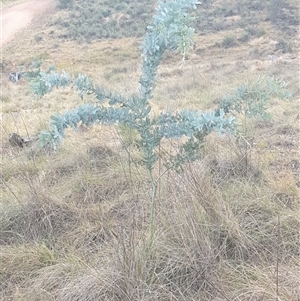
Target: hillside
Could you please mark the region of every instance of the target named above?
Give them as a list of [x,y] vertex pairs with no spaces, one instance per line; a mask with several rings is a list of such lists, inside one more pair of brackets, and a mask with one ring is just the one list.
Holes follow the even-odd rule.
[[[67,129],[66,137],[55,151],[40,147],[35,139],[41,130],[48,129],[51,115],[95,100],[91,94],[80,98],[71,88],[57,89],[39,99],[30,92],[30,84],[24,76],[16,83],[9,81],[9,72],[35,71],[34,64],[42,63],[40,67],[44,72],[51,66],[74,75],[87,74],[99,85],[129,97],[138,92],[141,73],[141,56],[140,47],[145,30],[155,12],[156,1],[58,0],[54,12],[40,15],[2,49],[1,74],[1,132],[0,271],[0,300],[79,301],[114,300],[147,301],[174,300],[296,301],[300,299],[299,279],[300,261],[300,170],[299,141],[300,137],[299,108],[299,3],[294,0],[249,1],[205,0],[192,12],[196,31],[194,46],[182,64],[180,53],[166,52],[158,71],[158,77],[151,104],[153,117],[164,111],[179,111],[184,109],[213,110],[226,95],[233,95],[238,87],[247,83],[259,97],[263,92],[255,88],[266,83],[275,84],[291,92],[291,97],[282,100],[277,93],[265,103],[267,119],[236,114],[237,125],[236,134],[218,136],[213,133],[205,137],[197,160],[184,163],[178,173],[172,169],[165,172],[164,159],[178,150],[181,140],[164,139],[157,150],[159,159],[152,172],[159,180],[155,212],[155,232],[149,231],[151,211],[151,182],[144,165],[137,134],[125,126],[96,125],[89,128],[82,125],[75,131]],[[30,141],[21,147],[8,140],[12,132]],[[4,7],[20,2],[5,0]]]

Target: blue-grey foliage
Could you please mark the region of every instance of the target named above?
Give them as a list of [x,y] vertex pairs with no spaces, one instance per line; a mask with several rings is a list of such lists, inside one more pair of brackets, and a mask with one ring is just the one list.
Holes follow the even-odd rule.
[[287,89],[287,84],[279,79],[264,77],[259,77],[255,81],[247,83],[237,88],[234,94],[230,95],[229,94],[219,100],[219,109],[221,109],[226,113],[241,113],[245,114],[250,117],[254,117],[256,116],[261,118],[266,119],[270,117],[266,110],[266,106],[271,97],[277,97],[282,99],[286,99],[291,98],[293,93]]

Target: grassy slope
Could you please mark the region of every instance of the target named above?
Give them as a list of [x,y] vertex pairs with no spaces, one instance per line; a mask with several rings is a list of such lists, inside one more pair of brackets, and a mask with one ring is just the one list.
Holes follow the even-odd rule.
[[[82,128],[76,133],[69,131],[68,136],[56,154],[40,153],[33,148],[17,149],[8,144],[8,134],[15,131],[23,136],[35,134],[45,127],[52,113],[76,106],[82,101],[69,90],[56,91],[40,100],[33,100],[24,81],[14,85],[6,80],[6,74],[15,69],[14,65],[28,65],[36,55],[43,58],[45,66],[52,64],[69,72],[91,74],[97,83],[126,94],[137,92],[140,69],[139,39],[131,38],[112,40],[94,41],[88,44],[61,39],[55,21],[61,12],[46,21],[42,18],[3,50],[3,71],[1,131],[1,167],[2,171],[0,216],[1,264],[0,274],[1,300],[258,300],[276,300],[277,295],[283,300],[296,300],[300,299],[299,282],[299,121],[298,42],[295,34],[286,35],[282,41],[282,27],[275,27],[269,20],[259,22],[259,28],[265,32],[261,37],[253,36],[243,43],[238,40],[244,33],[239,23],[196,37],[196,44],[183,69],[179,69],[180,58],[169,53],[160,69],[153,103],[154,111],[185,108],[210,109],[217,98],[229,93],[246,80],[255,79],[259,76],[281,76],[297,92],[291,101],[272,99],[269,110],[273,117],[271,121],[257,121],[244,125],[242,139],[210,137],[205,146],[203,159],[185,167],[185,173],[178,175],[171,172],[161,179],[157,211],[157,230],[153,244],[149,246],[147,235],[149,188],[146,172],[139,163],[140,155],[137,149],[130,148],[132,159],[129,164],[128,154],[120,141],[130,142],[130,134],[111,127]],[[228,22],[238,22],[218,14],[213,25],[217,27]],[[176,141],[164,145],[160,151],[160,156],[176,147]],[[226,37],[234,37],[236,45],[226,48]],[[212,9],[228,7],[220,0]],[[291,52],[283,53],[289,42]],[[268,55],[276,55],[275,60],[270,60]],[[156,172],[162,171],[158,165]]]

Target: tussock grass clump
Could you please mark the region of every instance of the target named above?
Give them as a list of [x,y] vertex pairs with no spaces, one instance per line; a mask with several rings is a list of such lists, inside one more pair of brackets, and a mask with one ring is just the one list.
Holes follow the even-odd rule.
[[64,233],[78,226],[79,220],[78,212],[76,210],[73,206],[49,196],[45,196],[41,191],[36,191],[37,194],[32,196],[28,196],[28,201],[21,204],[2,206],[1,211],[1,243],[5,244],[26,243],[36,241],[46,241],[53,242]]
[[57,262],[57,254],[52,250],[43,244],[25,244],[27,245],[10,246],[6,246],[1,248],[0,255],[1,259],[0,282],[1,293],[0,296],[1,300],[12,300],[7,298],[10,294],[15,291],[16,287],[21,286],[28,279],[35,276],[37,270],[41,269],[48,266],[55,265]]
[[[218,177],[211,175],[209,163],[204,161],[200,164],[194,164],[180,177],[170,178],[170,190],[174,192],[171,204],[168,198],[168,209],[160,218],[164,230],[162,230],[163,254],[171,254],[166,269],[170,268],[177,277],[172,278],[182,282],[177,283],[178,287],[182,288],[186,285],[190,294],[198,284],[199,293],[209,301],[211,295],[218,296],[223,300],[244,300],[254,296],[258,297],[264,295],[265,300],[272,300],[276,294],[277,286],[273,276],[278,263],[280,267],[279,286],[285,298],[296,298],[298,293],[293,292],[287,293],[290,289],[296,285],[296,271],[299,267],[299,202],[295,210],[285,209],[275,204],[269,193],[263,182],[250,184],[245,178],[235,178],[234,182],[226,179],[223,185],[218,184]],[[289,280],[285,280],[282,273],[292,268],[292,275]],[[186,263],[181,270],[179,265]]]

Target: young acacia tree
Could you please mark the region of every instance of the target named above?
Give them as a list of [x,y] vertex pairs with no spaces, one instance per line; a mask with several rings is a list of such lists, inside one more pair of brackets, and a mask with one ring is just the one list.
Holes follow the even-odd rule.
[[[168,159],[169,164],[166,169],[177,167],[187,160],[195,160],[200,145],[205,137],[213,131],[224,133],[234,128],[234,118],[233,112],[242,110],[252,115],[261,112],[266,101],[271,93],[279,91],[278,86],[266,83],[257,95],[255,88],[248,85],[239,88],[233,96],[229,95],[220,100],[219,107],[209,112],[202,112],[191,110],[184,110],[180,112],[163,112],[155,117],[151,115],[151,100],[157,77],[157,71],[166,51],[180,51],[184,59],[186,55],[192,46],[194,31],[189,25],[192,19],[188,12],[199,3],[195,0],[168,0],[159,3],[152,24],[148,27],[141,47],[142,53],[142,73],[139,83],[139,93],[130,97],[125,97],[115,92],[109,91],[95,84],[91,78],[80,74],[76,78],[64,72],[60,74],[50,70],[46,72],[40,72],[31,81],[32,92],[38,97],[50,92],[55,87],[63,87],[71,84],[81,97],[85,94],[94,95],[95,102],[79,106],[71,111],[67,111],[62,114],[58,113],[51,117],[50,126],[50,131],[44,131],[39,134],[39,140],[42,146],[47,144],[55,148],[65,136],[64,132],[67,127],[75,128],[81,124],[89,126],[96,124],[121,124],[137,131],[139,135],[139,145],[143,152],[143,161],[152,184],[151,224],[153,225],[156,192],[159,178],[154,179],[153,168],[158,159],[155,150],[163,139],[187,137],[183,142],[178,153]],[[267,86],[267,92],[260,93]],[[242,106],[246,102],[248,106]]]

